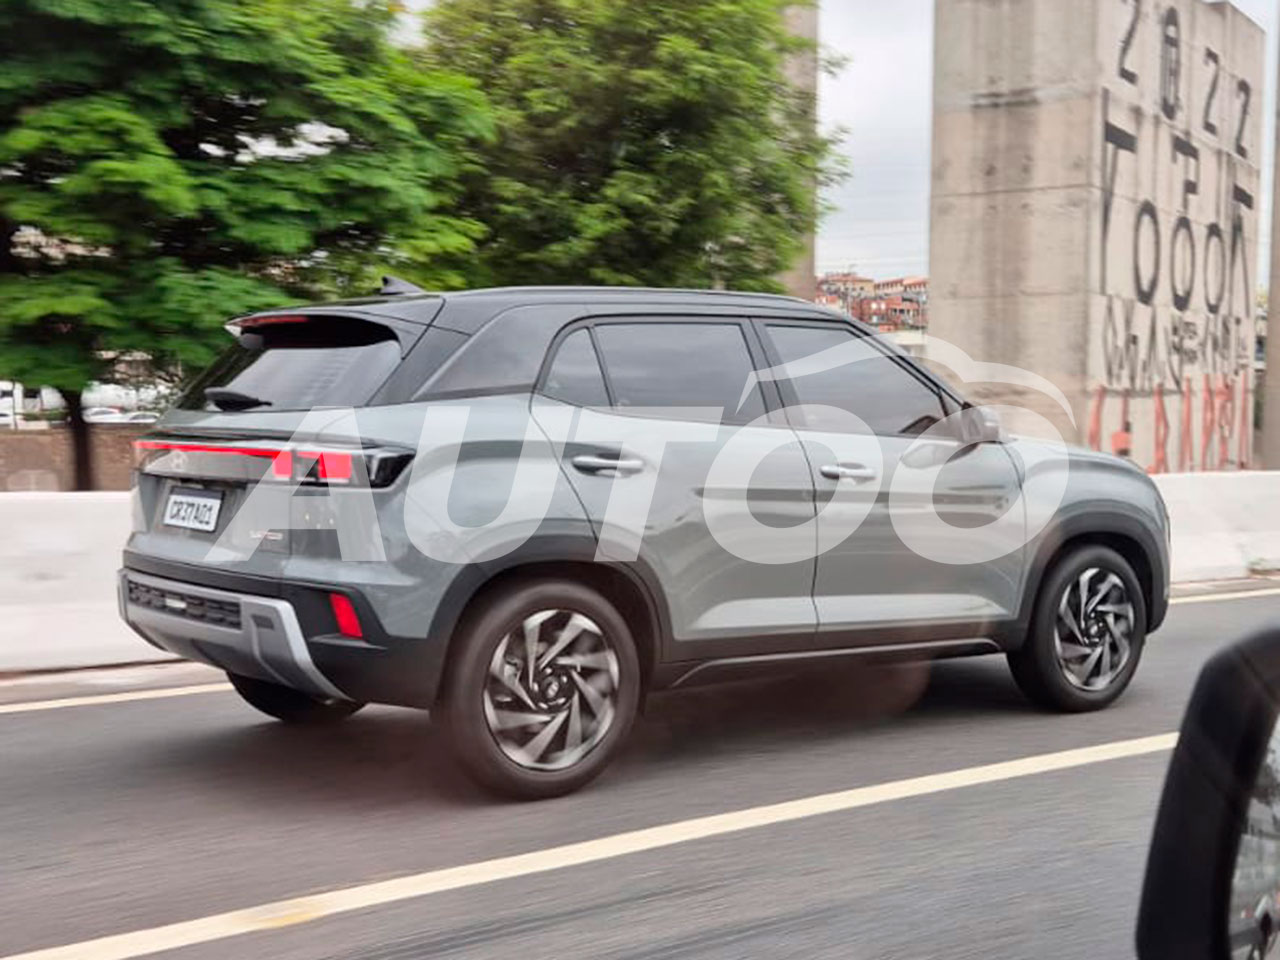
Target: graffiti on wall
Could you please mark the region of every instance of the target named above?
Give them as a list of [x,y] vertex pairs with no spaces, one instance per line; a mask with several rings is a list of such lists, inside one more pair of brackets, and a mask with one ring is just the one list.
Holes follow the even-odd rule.
[[1093,446],[1131,455],[1154,471],[1242,467],[1251,461],[1261,103],[1262,31],[1228,5],[1208,5],[1198,0],[1103,0],[1103,6],[1114,5],[1102,24],[1113,36],[1101,49],[1116,52],[1100,91],[1099,124],[1101,203],[1091,311],[1093,397],[1088,439]]

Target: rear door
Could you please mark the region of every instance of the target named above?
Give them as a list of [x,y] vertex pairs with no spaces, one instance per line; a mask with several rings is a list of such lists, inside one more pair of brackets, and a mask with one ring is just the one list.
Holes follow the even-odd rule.
[[[811,640],[816,623],[811,594],[814,565],[810,548],[798,559],[762,563],[752,555],[749,543],[733,543],[734,531],[715,536],[707,527],[706,511],[726,506],[729,514],[744,495],[754,521],[767,526],[791,527],[813,520],[813,485],[803,453],[786,422],[769,420],[764,391],[755,381],[754,370],[762,358],[745,321],[727,317],[599,318],[565,332],[554,344],[533,408],[544,424],[552,421],[551,408],[569,404],[581,408],[574,432],[564,450],[565,471],[602,540],[602,551],[610,560],[639,560],[657,578],[668,605],[675,648],[666,654],[674,659],[785,647],[779,638]],[[754,464],[747,477],[713,473],[713,466],[728,443],[734,445],[732,461]],[[644,509],[610,512],[629,498]]]
[[[828,548],[818,556],[814,593],[820,632],[825,641],[874,644],[889,638],[887,628],[898,628],[924,639],[937,635],[983,636],[987,624],[1011,616],[1016,609],[1022,562],[1020,549],[983,563],[954,563],[966,541],[991,535],[982,529],[1019,505],[1020,481],[1011,458],[1001,444],[966,444],[951,435],[921,436],[950,412],[937,385],[903,358],[893,355],[851,325],[829,322],[762,321],[760,325],[790,416],[808,455],[817,493],[819,539]],[[931,489],[890,496],[898,470],[941,468]],[[848,433],[841,413],[853,414],[861,425],[856,433]]]
[[366,404],[399,365],[423,328],[397,321],[324,314],[303,314],[249,319],[237,339],[209,368],[192,380],[154,432],[136,442],[135,532],[130,547],[149,556],[195,563],[228,562],[245,572],[279,576],[290,552],[324,536],[290,527],[325,527],[328,504],[316,487],[299,487],[296,496],[270,500],[260,498],[255,517],[242,517],[250,541],[236,557],[213,550],[260,483],[281,485],[306,476],[309,482],[363,482],[363,450],[354,436],[334,443],[329,432],[352,422],[344,411]]

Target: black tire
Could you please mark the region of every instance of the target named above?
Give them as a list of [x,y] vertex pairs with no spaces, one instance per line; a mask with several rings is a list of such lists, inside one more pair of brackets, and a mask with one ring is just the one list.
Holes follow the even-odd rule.
[[[1058,560],[1047,573],[1042,583],[1025,643],[1021,648],[1008,654],[1008,661],[1017,684],[1028,699],[1038,706],[1063,712],[1083,712],[1101,709],[1116,700],[1128,686],[1137,668],[1145,642],[1147,617],[1145,597],[1131,565],[1113,549],[1099,545],[1090,545],[1075,549]],[[1103,579],[1088,578],[1091,585],[1104,581],[1109,574],[1117,577],[1123,586],[1123,595],[1116,591],[1108,597],[1107,604],[1115,606],[1117,598],[1132,606],[1132,614],[1128,636],[1128,657],[1105,683],[1101,674],[1093,682],[1101,685],[1096,689],[1090,689],[1068,679],[1068,670],[1058,656],[1059,644],[1055,632],[1059,627],[1059,608],[1069,587],[1074,596],[1067,598],[1068,610],[1079,610],[1079,578],[1091,569],[1099,572]],[[1093,648],[1075,644],[1064,621],[1062,629],[1072,649],[1088,650]],[[1106,643],[1106,626],[1100,631],[1104,639],[1096,641],[1084,630],[1090,642]],[[1085,655],[1079,663],[1084,667],[1089,658]],[[1111,649],[1106,655],[1115,657]]]
[[[625,740],[636,714],[641,683],[639,662],[631,630],[612,604],[594,590],[570,581],[547,579],[520,583],[486,595],[464,619],[455,635],[437,714],[455,758],[466,773],[482,786],[505,797],[527,800],[550,798],[576,791],[600,774]],[[554,646],[570,619],[581,616],[593,629],[575,632],[576,639],[543,668],[538,663],[545,656],[555,656]],[[557,725],[541,755],[520,763],[511,755],[528,749],[553,722]],[[495,733],[499,711],[504,719],[519,715],[556,718],[543,724],[518,725]],[[525,624],[536,622],[532,681],[525,674]],[[603,656],[608,667],[564,667],[560,658],[575,659],[585,649],[594,660]],[[518,684],[524,703],[516,702],[516,691],[492,671],[496,669]],[[595,703],[605,709],[590,711],[583,684],[596,691]],[[557,752],[566,764],[563,768],[534,768],[539,761],[554,762]],[[575,749],[567,739],[570,728],[580,735]],[[562,696],[549,707],[547,697],[557,690]],[[563,720],[576,708],[579,720]],[[607,690],[600,695],[601,677]]]
[[326,700],[280,685],[239,675],[227,673],[230,682],[243,699],[258,710],[285,723],[300,725],[320,725],[338,722],[360,710],[363,704],[342,700]]

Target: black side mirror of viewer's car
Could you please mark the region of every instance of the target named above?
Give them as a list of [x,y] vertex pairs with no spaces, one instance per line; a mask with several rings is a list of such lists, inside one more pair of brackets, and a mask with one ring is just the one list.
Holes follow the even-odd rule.
[[1261,958],[1273,955],[1280,927],[1280,731],[1275,728],[1280,705],[1280,629],[1273,628],[1216,654],[1204,667],[1193,692],[1168,771],[1150,850],[1137,927],[1137,952],[1140,960]]

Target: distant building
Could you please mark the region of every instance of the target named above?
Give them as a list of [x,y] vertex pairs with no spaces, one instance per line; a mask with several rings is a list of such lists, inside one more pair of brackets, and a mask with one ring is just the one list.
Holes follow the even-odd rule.
[[876,281],[870,278],[864,277],[852,272],[827,273],[818,279],[817,286],[820,293],[833,294],[859,298],[871,295],[874,291]]
[[886,333],[907,329],[921,329],[927,326],[928,277],[902,277],[879,281],[849,271],[829,273],[817,279],[817,302],[841,311]]

